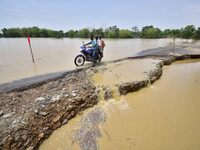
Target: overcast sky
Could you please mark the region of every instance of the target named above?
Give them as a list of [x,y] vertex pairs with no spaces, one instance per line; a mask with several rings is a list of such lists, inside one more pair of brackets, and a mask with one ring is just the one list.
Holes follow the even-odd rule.
[[171,28],[180,28],[185,26],[189,24],[192,24],[199,28],[200,24],[200,0],[132,0],[64,0],[0,0],[0,29],[4,28],[15,27],[26,27],[37,26],[41,28],[48,28],[56,30],[62,30],[67,31],[71,29],[78,29],[86,27],[94,28],[103,27],[105,28],[112,25],[116,25],[121,28],[127,28],[129,29],[133,26],[137,26],[140,28],[146,25],[153,25],[162,29]]

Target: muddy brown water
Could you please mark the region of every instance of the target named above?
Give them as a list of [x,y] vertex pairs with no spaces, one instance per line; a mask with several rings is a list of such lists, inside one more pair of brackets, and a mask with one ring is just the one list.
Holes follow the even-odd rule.
[[122,96],[120,100],[101,101],[98,105],[86,111],[82,114],[73,119],[67,124],[58,129],[40,146],[40,150],[48,150],[89,149],[112,149],[119,150],[123,149],[138,150],[142,150],[146,149],[151,150],[159,149],[166,150],[170,149],[175,150],[179,149],[184,150],[188,149],[199,150],[200,144],[200,83],[200,60],[182,61],[163,68],[163,74],[160,80],[157,81],[152,85],[137,92],[131,93],[125,96]]
[[118,91],[118,85],[128,82],[133,81],[140,81],[149,80],[149,73],[152,71],[156,70],[161,60],[149,59],[135,59],[133,60],[126,60],[118,62],[105,64],[106,65],[99,66],[95,68],[98,71],[90,71],[93,69],[89,69],[86,71],[91,80],[96,87],[98,88],[99,94],[100,99],[104,99],[104,90],[102,89],[108,89],[112,91],[112,95],[115,97],[115,101],[120,99],[120,95]]
[[[35,64],[32,63],[31,56],[28,44],[26,38],[0,38],[0,84],[3,83],[28,77],[61,71],[71,70],[76,68],[74,64],[74,60],[75,56],[79,54],[79,49],[83,41],[87,42],[89,39],[75,39],[65,38],[61,39],[47,38],[31,38],[31,42],[34,56],[36,61]],[[174,41],[171,39],[105,39],[106,44],[104,56],[103,61],[107,61],[132,56],[143,50],[148,49],[159,47],[163,47],[168,45]],[[177,44],[182,42],[182,40],[177,40]]]
[[107,86],[113,86],[117,84],[122,83],[133,81],[139,81],[147,79],[147,75],[150,71],[155,69],[156,64],[160,62],[159,60],[149,59],[138,59],[134,60],[127,60],[120,62],[108,64],[106,66],[106,70],[104,70],[104,66],[101,67],[100,65],[99,69],[100,71],[102,67],[102,72],[94,73],[91,77],[94,82],[95,85],[98,86],[102,86],[100,85]]

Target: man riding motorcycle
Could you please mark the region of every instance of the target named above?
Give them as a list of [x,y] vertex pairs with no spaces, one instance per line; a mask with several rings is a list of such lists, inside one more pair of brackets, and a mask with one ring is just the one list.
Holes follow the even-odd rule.
[[80,50],[81,54],[77,55],[74,60],[75,65],[78,66],[82,66],[85,62],[86,61],[94,62],[93,63],[93,67],[95,66],[97,61],[100,62],[101,62],[101,61],[103,57],[103,53],[101,51],[101,45],[99,43],[98,36],[95,37],[95,40],[93,35],[90,36],[91,41],[89,43],[85,44],[84,45],[84,41],[83,44],[80,48]]
[[90,42],[86,44],[86,46],[89,45],[91,46],[88,46],[89,50],[90,51],[91,51],[93,59],[93,66],[95,66],[98,55],[99,46],[97,40],[98,42],[98,36],[95,37],[95,39],[93,35],[90,35],[90,39],[91,41]]

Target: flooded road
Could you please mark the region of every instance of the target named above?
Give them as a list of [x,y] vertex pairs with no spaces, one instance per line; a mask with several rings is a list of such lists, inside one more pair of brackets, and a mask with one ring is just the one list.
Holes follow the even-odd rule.
[[170,66],[164,67],[162,77],[152,85],[137,92],[131,93],[125,96],[122,96],[120,100],[101,101],[97,106],[89,109],[82,114],[73,119],[66,125],[58,129],[41,145],[40,150],[50,149],[51,150],[81,149],[85,150],[92,149],[112,149],[119,150],[124,149],[129,150],[142,150],[146,149],[151,150],[159,149],[166,150],[170,149],[175,150],[179,149],[184,150],[198,150],[200,146],[200,100],[200,60],[192,60],[190,61],[183,61],[175,63]]
[[[31,56],[28,44],[26,38],[0,38],[0,84],[23,78],[28,77],[50,73],[75,69],[74,60],[75,56],[79,54],[79,49],[83,41],[87,42],[89,39],[73,39],[65,38],[61,39],[47,38],[31,38],[31,41],[33,52],[36,62],[35,64],[32,63]],[[107,61],[132,56],[143,50],[148,49],[159,47],[163,47],[168,45],[174,41],[171,39],[105,39],[106,44],[104,56],[103,61]],[[182,39],[177,40],[177,44],[182,42]]]

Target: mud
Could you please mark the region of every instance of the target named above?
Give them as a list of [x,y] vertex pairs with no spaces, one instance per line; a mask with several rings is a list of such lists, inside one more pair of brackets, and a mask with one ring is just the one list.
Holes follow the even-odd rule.
[[[93,68],[84,68],[76,72],[64,73],[56,75],[54,77],[47,80],[44,79],[29,83],[24,85],[20,83],[20,85],[13,88],[7,84],[1,85],[0,102],[0,149],[37,149],[42,142],[56,129],[65,124],[72,118],[83,110],[96,104],[101,98],[106,99],[112,98],[113,94],[118,93],[120,96],[140,89],[156,81],[162,74],[162,65],[168,65],[177,60],[194,59],[200,58],[200,55],[196,54],[172,55],[170,54],[166,55],[150,55],[146,54],[140,56],[127,58],[111,62],[101,66]],[[112,75],[112,72],[109,72],[109,67],[105,67],[108,65],[115,67],[111,70],[116,71],[112,77],[116,79],[112,87],[100,87],[103,85],[98,85],[92,82],[87,76],[95,76],[95,72],[100,72],[104,74]],[[130,63],[137,63],[139,60],[140,64],[144,63],[137,75],[130,78],[123,77],[127,75],[119,72],[117,68],[119,67],[128,65],[129,67],[125,67],[125,72],[130,75],[129,73],[138,73],[129,68],[131,67]],[[146,73],[142,68],[146,66],[144,62],[150,63],[150,68]],[[80,137],[79,139],[84,143],[84,138]],[[99,135],[98,134],[94,136],[93,140]],[[99,79],[100,83],[105,81]],[[143,72],[144,76],[139,73]]]

